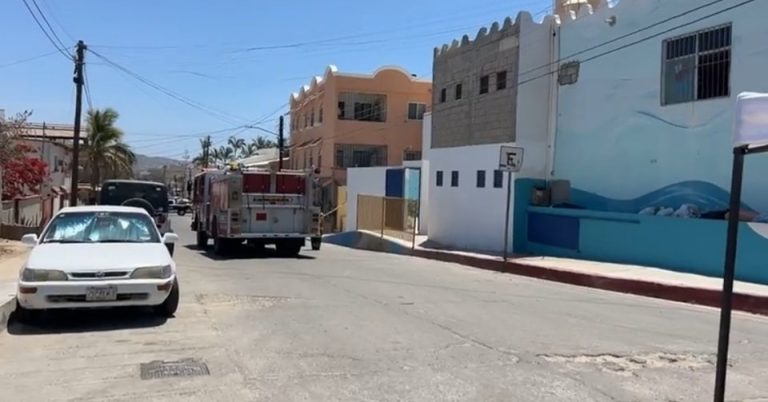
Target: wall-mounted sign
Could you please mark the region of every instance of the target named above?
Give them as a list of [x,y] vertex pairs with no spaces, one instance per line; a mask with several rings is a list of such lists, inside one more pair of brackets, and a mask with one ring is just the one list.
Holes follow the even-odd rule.
[[524,149],[521,147],[505,146],[501,146],[500,151],[499,169],[502,170],[512,172],[519,172],[521,168],[523,163],[523,159]]
[[735,115],[734,140],[734,147],[747,146],[756,146],[768,144],[768,94],[762,93],[744,92],[738,95],[737,99]]

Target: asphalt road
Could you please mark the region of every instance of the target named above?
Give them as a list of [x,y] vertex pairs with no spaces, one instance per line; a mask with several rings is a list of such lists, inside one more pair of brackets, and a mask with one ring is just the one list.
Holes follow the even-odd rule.
[[[37,326],[12,325],[0,337],[0,401],[76,400],[323,401],[343,400],[606,401],[711,401],[718,316],[717,310],[539,281],[438,262],[323,245],[322,251],[305,251],[298,260],[246,253],[222,261],[195,250],[187,217],[173,219],[182,240],[176,251],[183,299],[176,318],[160,321],[144,310],[110,310],[51,314]],[[768,397],[768,319],[739,314],[735,315],[728,389],[730,399],[755,401]],[[184,361],[188,376],[142,379],[141,366],[154,361]],[[180,370],[169,368],[160,373],[177,374]],[[207,365],[207,375],[198,363]]]

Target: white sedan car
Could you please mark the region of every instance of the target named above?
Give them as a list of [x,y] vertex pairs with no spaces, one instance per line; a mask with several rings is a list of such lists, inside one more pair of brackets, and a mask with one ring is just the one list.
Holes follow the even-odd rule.
[[176,312],[179,300],[179,291],[175,264],[165,244],[179,241],[175,233],[160,234],[151,216],[144,209],[119,206],[84,206],[63,209],[53,217],[40,235],[30,234],[23,237],[22,242],[32,247],[29,257],[20,272],[17,291],[16,315],[21,322],[32,321],[38,311],[48,309],[61,309],[127,306],[153,306],[157,314],[170,317]]

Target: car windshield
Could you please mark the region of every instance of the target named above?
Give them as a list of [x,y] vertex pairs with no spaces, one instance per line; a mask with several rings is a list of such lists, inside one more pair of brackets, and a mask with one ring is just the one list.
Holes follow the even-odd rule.
[[109,182],[104,184],[101,191],[99,204],[104,205],[121,205],[125,202],[131,199],[142,199],[148,201],[156,211],[161,212],[167,211],[169,202],[167,189],[163,186],[159,184],[136,182]]
[[55,242],[64,243],[137,243],[160,242],[159,236],[152,221],[148,216],[137,213],[111,212],[75,212],[73,213],[63,213],[54,218],[43,237],[42,243],[51,243]]

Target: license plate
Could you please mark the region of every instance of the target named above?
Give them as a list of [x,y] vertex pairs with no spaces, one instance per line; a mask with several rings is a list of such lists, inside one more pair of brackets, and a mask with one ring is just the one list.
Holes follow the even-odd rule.
[[107,287],[90,287],[86,289],[86,301],[112,301],[116,300],[117,296],[117,288],[113,286]]

